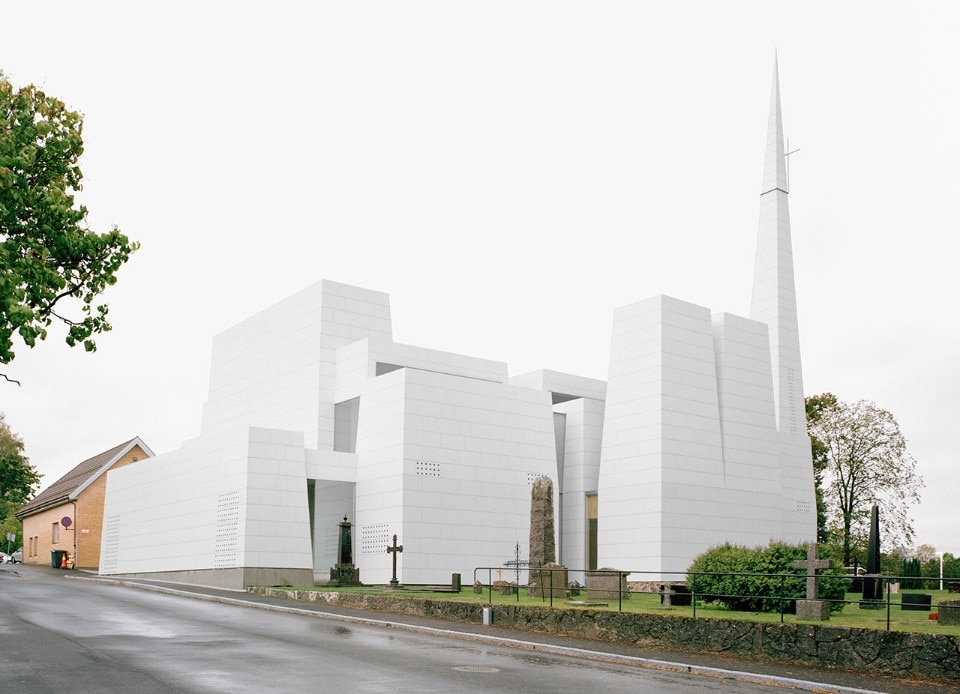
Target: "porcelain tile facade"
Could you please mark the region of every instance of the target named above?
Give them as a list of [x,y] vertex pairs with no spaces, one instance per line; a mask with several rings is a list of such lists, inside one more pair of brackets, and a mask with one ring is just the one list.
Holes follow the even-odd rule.
[[109,473],[105,506],[104,573],[158,574],[187,581],[206,571],[307,570],[322,578],[336,560],[338,524],[346,514],[353,526],[353,557],[365,583],[384,583],[391,578],[391,556],[385,551],[395,533],[404,549],[398,560],[399,579],[408,583],[446,583],[455,571],[469,582],[476,567],[497,566],[527,551],[531,484],[540,475],[553,480],[559,558],[579,576],[595,555],[599,565],[658,574],[685,570],[696,554],[717,543],[762,544],[773,538],[802,542],[815,538],[815,510],[809,442],[804,425],[803,391],[778,82],[775,74],[763,177],[751,319],[729,315],[663,295],[630,304],[614,312],[607,382],[546,370],[510,377],[503,362],[394,343],[388,295],[329,281],[318,282],[215,337],[200,437],[143,465],[133,464]]

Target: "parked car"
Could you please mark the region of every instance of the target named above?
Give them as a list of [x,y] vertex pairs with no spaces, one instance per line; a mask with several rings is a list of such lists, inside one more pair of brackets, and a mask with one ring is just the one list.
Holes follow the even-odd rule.
[[6,563],[11,560],[11,556],[1,551],[0,552],[0,563]]
[[11,556],[11,561],[14,563],[22,563],[22,548],[21,548],[14,551]]

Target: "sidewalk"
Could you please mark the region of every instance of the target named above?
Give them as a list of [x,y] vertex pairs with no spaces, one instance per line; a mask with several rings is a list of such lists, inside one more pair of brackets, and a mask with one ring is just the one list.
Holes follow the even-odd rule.
[[567,637],[471,623],[375,612],[278,598],[263,597],[241,592],[139,579],[124,579],[100,577],[84,571],[63,571],[47,567],[30,566],[29,570],[43,570],[74,579],[85,580],[263,609],[282,611],[322,618],[359,622],[387,628],[396,628],[435,633],[452,638],[473,640],[506,646],[664,670],[699,673],[708,676],[769,683],[778,687],[806,691],[848,693],[856,690],[902,694],[930,694],[960,690],[960,682],[906,680],[870,673],[820,669],[806,666],[751,659],[719,653],[693,653],[674,649],[643,647]]

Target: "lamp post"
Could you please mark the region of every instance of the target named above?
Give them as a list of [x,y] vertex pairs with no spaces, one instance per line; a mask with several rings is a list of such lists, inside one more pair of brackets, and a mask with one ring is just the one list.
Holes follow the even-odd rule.
[[938,552],[939,560],[939,567],[940,581],[939,590],[943,592],[943,552]]

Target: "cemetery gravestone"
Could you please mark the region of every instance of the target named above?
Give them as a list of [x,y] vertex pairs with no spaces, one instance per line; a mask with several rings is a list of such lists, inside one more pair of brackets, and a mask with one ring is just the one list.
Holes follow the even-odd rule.
[[397,535],[394,533],[392,546],[387,546],[387,552],[392,554],[392,576],[388,588],[392,590],[398,590],[400,586],[397,576],[397,555],[403,551],[403,546],[397,544]]
[[556,561],[555,546],[555,533],[553,495],[553,482],[549,477],[541,476],[534,481],[531,492],[530,529],[529,550],[528,559],[531,567],[540,566]]
[[867,573],[863,578],[863,598],[860,602],[861,609],[879,609],[884,605],[883,594],[883,587],[880,566],[879,508],[875,503],[871,510],[871,522],[868,545]]
[[930,594],[904,593],[901,597],[901,610],[912,611],[930,611],[932,602],[932,598]]
[[548,563],[541,567],[535,568],[531,567],[529,571],[531,581],[528,590],[529,596],[565,598],[570,594],[567,587],[568,581],[568,572],[566,567],[555,563]]
[[940,625],[960,626],[960,600],[944,600],[938,602],[938,620]]
[[806,599],[796,601],[796,616],[798,620],[811,621],[829,621],[829,602],[818,599],[818,588],[816,580],[816,570],[830,567],[829,561],[817,559],[817,545],[813,543],[808,546],[807,560],[798,560],[793,563],[794,568],[805,569],[807,573],[806,590]]
[[630,599],[630,594],[626,579],[628,573],[612,568],[603,568],[596,571],[586,571],[587,589],[587,600],[621,599],[626,600]]
[[342,586],[353,585],[360,585],[360,571],[352,562],[352,546],[351,531],[352,525],[345,515],[343,521],[339,523],[337,562],[330,572],[331,583]]

